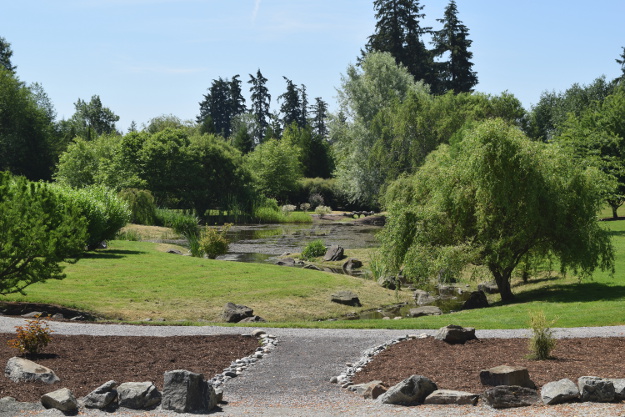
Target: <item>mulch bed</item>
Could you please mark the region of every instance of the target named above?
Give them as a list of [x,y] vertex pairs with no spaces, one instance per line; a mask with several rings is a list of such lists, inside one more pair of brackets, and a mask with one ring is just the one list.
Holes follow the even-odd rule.
[[[102,384],[110,380],[120,382],[140,382],[151,381],[158,389],[162,390],[164,372],[179,369],[183,369],[202,374],[208,379],[221,372],[234,360],[251,355],[259,345],[258,339],[236,335],[156,337],[104,336],[66,336],[53,334],[51,342],[40,355],[26,358],[55,371],[61,382],[51,386],[41,383],[15,383],[7,378],[0,378],[0,397],[11,396],[19,401],[32,402],[39,401],[42,395],[60,388],[69,388],[77,398],[84,396]],[[19,352],[6,344],[8,340],[15,338],[15,334],[0,334],[0,364],[5,364],[12,356],[18,356]]]
[[582,376],[597,376],[607,378],[625,378],[625,363],[622,359],[622,353],[625,346],[625,338],[601,338],[559,339],[553,354],[554,359],[538,361],[527,358],[529,352],[527,339],[487,339],[470,341],[463,345],[451,345],[431,337],[426,339],[414,339],[395,344],[379,354],[360,372],[352,380],[356,384],[379,380],[389,387],[413,375],[423,375],[434,381],[440,389],[447,389],[481,393],[487,388],[481,385],[479,375],[481,370],[501,365],[520,366],[526,367],[533,382],[539,387],[549,382],[567,378],[575,382]]

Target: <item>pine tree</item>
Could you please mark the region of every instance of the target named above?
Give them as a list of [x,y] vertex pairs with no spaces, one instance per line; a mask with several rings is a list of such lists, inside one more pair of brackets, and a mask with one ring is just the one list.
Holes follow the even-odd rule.
[[622,47],[622,52],[620,56],[622,58],[614,60],[619,64],[621,65],[622,74],[618,77],[617,77],[615,81],[619,82],[620,81],[624,81],[625,79],[625,47]]
[[302,105],[300,95],[300,89],[289,79],[283,76],[283,77],[287,84],[287,88],[286,92],[279,96],[279,100],[281,100],[280,112],[282,113],[282,119],[283,129],[285,129],[293,123],[300,125],[302,117]]
[[300,88],[301,99],[300,102],[301,105],[300,116],[298,123],[299,128],[305,128],[308,124],[308,102],[306,90],[306,87],[303,83]]
[[0,68],[4,68],[14,74],[17,67],[11,64],[11,58],[13,54],[10,43],[6,41],[6,39],[0,36]]
[[435,93],[442,93],[452,90],[456,93],[465,92],[471,92],[478,81],[476,72],[472,71],[473,64],[471,61],[473,54],[469,51],[472,41],[468,39],[469,30],[458,18],[458,11],[455,0],[451,0],[445,11],[443,19],[436,19],[443,24],[443,28],[439,31],[434,32],[434,54],[439,57],[449,52],[449,57],[447,62],[442,62],[437,64],[439,74],[438,75],[440,82],[434,85],[433,89]]
[[256,131],[254,133],[254,140],[259,144],[263,142],[265,137],[270,117],[270,107],[271,97],[266,86],[267,79],[261,73],[259,68],[255,77],[251,74],[248,83],[251,84],[250,90],[251,94],[251,110],[257,125]]
[[328,129],[325,121],[327,117],[327,111],[328,107],[326,102],[320,97],[315,98],[315,103],[312,107],[313,117],[312,125],[313,133],[324,139],[328,136]]
[[241,92],[241,82],[238,77],[240,75],[235,75],[231,80],[219,78],[213,81],[208,93],[204,95],[204,99],[200,104],[200,114],[197,118],[197,122],[203,126],[202,132],[207,133],[211,125],[208,120],[210,116],[214,132],[228,138],[232,133],[232,120],[238,115],[246,111],[245,102]]
[[432,54],[427,49],[422,39],[423,35],[432,32],[430,27],[421,28],[418,22],[426,16],[421,12],[424,7],[420,5],[418,0],[374,0],[374,7],[377,21],[375,33],[369,37],[365,52],[377,51],[382,52],[390,52],[398,64],[403,64],[416,80],[423,80],[429,84],[436,83],[436,75],[434,69]]

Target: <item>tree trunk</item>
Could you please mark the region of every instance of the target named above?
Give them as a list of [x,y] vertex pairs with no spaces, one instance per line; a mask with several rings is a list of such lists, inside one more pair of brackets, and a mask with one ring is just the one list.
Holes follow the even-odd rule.
[[612,210],[613,219],[618,219],[618,215],[617,212],[618,206],[615,206],[613,205],[611,206]]
[[514,300],[514,296],[511,290],[510,282],[511,274],[506,272],[502,273],[500,271],[493,268],[490,268],[498,287],[502,302],[506,303]]

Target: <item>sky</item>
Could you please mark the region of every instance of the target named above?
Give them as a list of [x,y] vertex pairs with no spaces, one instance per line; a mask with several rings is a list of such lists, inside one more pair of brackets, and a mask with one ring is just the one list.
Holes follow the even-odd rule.
[[[199,103],[214,79],[240,75],[249,105],[248,77],[259,69],[268,81],[272,110],[279,109],[278,96],[287,89],[283,75],[298,85],[305,84],[311,104],[315,97],[323,97],[332,112],[338,109],[336,89],[341,87],[341,78],[350,63],[354,65],[376,24],[372,0],[25,0],[15,1],[3,0],[0,12],[0,35],[11,44],[18,77],[26,83],[39,82],[52,100],[59,120],[70,118],[75,111],[74,104],[79,98],[88,102],[93,95],[99,95],[103,104],[120,117],[117,127],[124,132],[133,120],[140,127],[154,117],[170,113],[184,120],[194,120],[199,112]],[[514,94],[528,110],[545,91],[564,91],[574,83],[587,84],[603,74],[610,80],[622,74],[616,61],[625,45],[625,0],[523,0],[456,0],[460,20],[468,27],[474,66],[479,81],[475,91],[496,95],[505,91]],[[448,0],[421,0],[426,16],[420,25],[438,29]]]

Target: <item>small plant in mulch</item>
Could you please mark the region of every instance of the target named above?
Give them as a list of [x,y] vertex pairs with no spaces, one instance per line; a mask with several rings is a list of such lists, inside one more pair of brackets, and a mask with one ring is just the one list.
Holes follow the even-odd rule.
[[53,330],[49,328],[47,321],[39,315],[37,315],[31,320],[27,320],[27,324],[23,326],[16,326],[16,339],[8,340],[8,346],[19,350],[20,354],[28,353],[34,355],[38,354],[52,341],[51,334]]
[[543,311],[532,313],[530,313],[530,326],[533,334],[529,342],[529,347],[530,353],[529,358],[537,360],[544,360],[552,358],[551,353],[556,346],[556,340],[550,327],[555,323],[555,320],[551,322],[548,321]]

